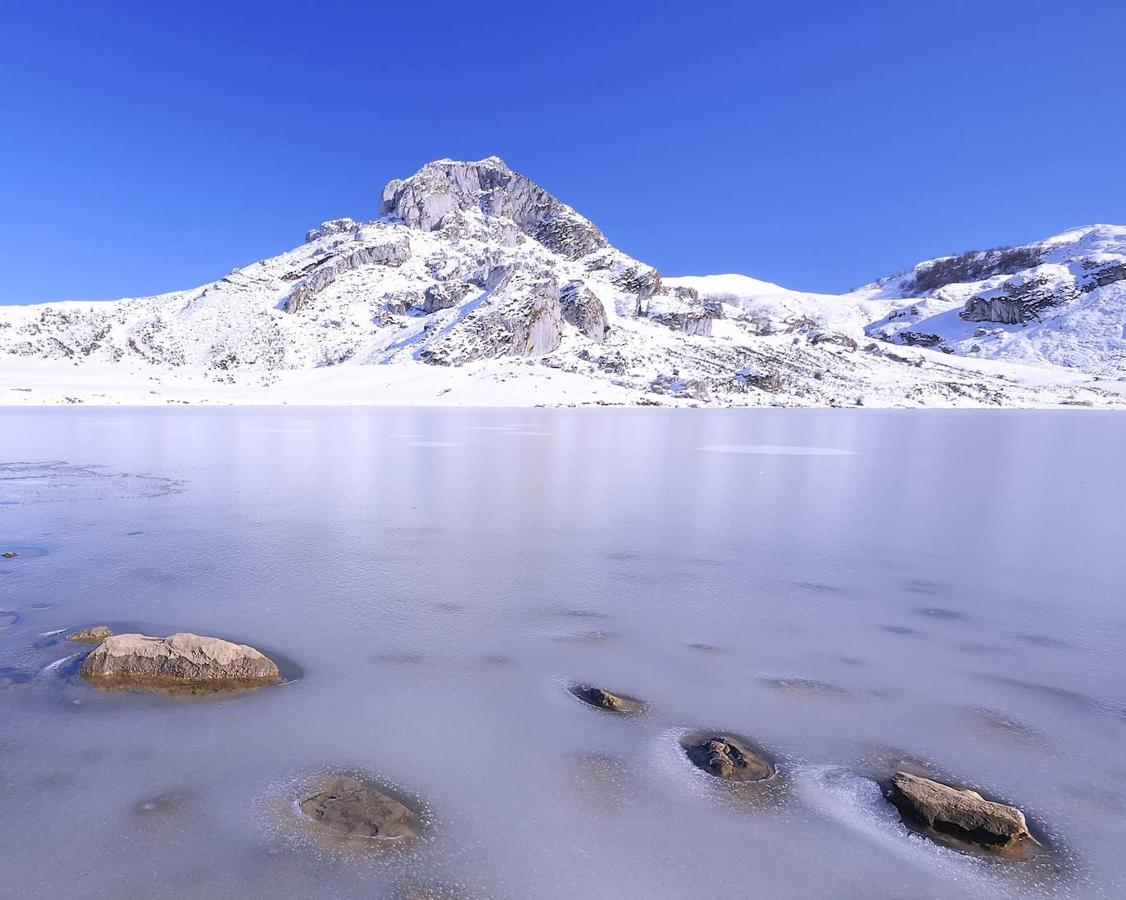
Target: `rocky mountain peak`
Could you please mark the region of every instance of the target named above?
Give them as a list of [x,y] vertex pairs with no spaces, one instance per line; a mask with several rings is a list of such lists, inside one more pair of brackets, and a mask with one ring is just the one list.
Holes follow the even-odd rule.
[[455,221],[459,212],[477,211],[486,216],[509,220],[524,234],[568,259],[579,259],[610,244],[596,226],[529,178],[512,170],[498,157],[493,156],[477,161],[438,160],[427,164],[409,178],[391,180],[382,191],[379,216],[397,218],[410,227],[425,231],[437,230]]

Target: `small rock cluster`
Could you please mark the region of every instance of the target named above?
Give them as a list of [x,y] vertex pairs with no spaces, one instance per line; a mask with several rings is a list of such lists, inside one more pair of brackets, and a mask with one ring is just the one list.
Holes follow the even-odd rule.
[[[97,644],[81,663],[80,675],[100,688],[152,691],[219,692],[261,687],[282,681],[277,664],[253,647],[189,633],[158,637],[139,634],[114,635],[106,625],[96,625],[72,633],[67,640]],[[1010,854],[1034,840],[1021,809],[984,798],[975,791],[957,788],[901,770],[891,778],[886,798],[898,809],[904,822],[935,840]],[[422,831],[421,817],[406,804],[356,775],[338,773],[327,776],[305,791],[296,805],[318,837],[344,849],[369,848],[388,841],[401,843],[417,837]],[[680,745],[688,760],[708,775],[733,784],[768,783],[779,773],[776,764],[748,739],[724,732],[697,732],[683,735]],[[644,713],[647,704],[636,698],[582,682],[567,687],[575,698],[602,711],[628,717]]]

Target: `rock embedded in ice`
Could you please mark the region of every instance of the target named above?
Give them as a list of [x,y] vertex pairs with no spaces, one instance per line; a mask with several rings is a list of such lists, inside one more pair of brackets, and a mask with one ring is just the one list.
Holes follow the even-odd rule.
[[933,831],[971,843],[997,849],[1004,849],[1031,837],[1023,812],[1015,807],[985,799],[973,790],[960,790],[930,779],[900,771],[892,777],[889,799],[906,819],[925,826]]
[[334,775],[326,778],[298,803],[301,812],[327,836],[352,846],[360,846],[377,841],[402,841],[418,836],[423,828],[418,816],[404,804],[352,775]]
[[644,710],[645,704],[639,699],[626,695],[616,694],[601,688],[580,683],[570,686],[569,691],[573,696],[590,705],[604,710],[627,715],[637,714]]
[[80,669],[81,675],[98,687],[164,691],[184,690],[190,692],[246,689],[275,683],[281,680],[279,669],[274,662],[252,647],[215,638],[186,633],[177,633],[165,638],[136,634],[113,635],[104,639],[84,660]]
[[4,551],[0,556],[5,559],[12,559],[18,557],[18,553],[14,551]]
[[681,742],[690,761],[705,772],[721,779],[734,782],[754,782],[768,780],[776,774],[776,766],[746,740],[727,734],[717,734],[705,733],[687,736]]
[[99,643],[112,635],[112,631],[105,625],[98,625],[86,628],[75,632],[67,637],[67,641],[91,643]]

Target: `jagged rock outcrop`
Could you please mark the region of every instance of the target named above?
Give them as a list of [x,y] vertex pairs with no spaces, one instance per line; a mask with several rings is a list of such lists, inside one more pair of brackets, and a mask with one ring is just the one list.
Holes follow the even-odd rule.
[[1021,303],[1018,299],[1008,296],[1000,296],[986,297],[976,296],[969,299],[960,315],[962,319],[972,322],[992,322],[1004,324],[1021,324],[1024,320],[1024,311]]
[[410,227],[430,231],[441,228],[455,211],[477,210],[486,215],[510,220],[522,232],[567,259],[577,259],[609,244],[598,228],[525,176],[515,173],[498,157],[490,157],[476,162],[442,160],[430,163],[409,178],[393,180],[386,185],[381,197],[378,215],[397,217]]
[[476,359],[504,356],[539,356],[555,351],[561,342],[564,322],[561,309],[558,284],[546,277],[508,274],[497,272],[499,286],[492,291],[490,311],[479,315],[472,313],[465,316],[456,332],[450,331],[418,355],[422,361],[440,365],[460,365]]
[[560,303],[564,320],[575,326],[588,338],[599,343],[603,342],[610,329],[605,309],[600,301],[591,290],[578,281],[570,281],[560,290]]
[[304,278],[290,293],[283,302],[285,311],[295,313],[313,297],[333,282],[343,273],[368,265],[400,266],[410,258],[411,253],[409,239],[402,238],[381,244],[365,245],[339,256],[326,258],[323,262],[315,264]]
[[423,311],[428,314],[444,309],[455,307],[469,294],[474,290],[474,285],[460,280],[432,285],[425,290],[424,294]]
[[351,218],[345,217],[323,222],[320,226],[307,231],[305,235],[305,242],[309,243],[333,235],[352,232],[358,227],[358,223]]

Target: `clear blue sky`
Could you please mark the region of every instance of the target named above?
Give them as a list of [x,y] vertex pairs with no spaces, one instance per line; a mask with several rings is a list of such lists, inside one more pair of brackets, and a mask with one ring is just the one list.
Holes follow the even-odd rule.
[[1035,239],[1080,224],[1126,221],[1126,3],[1023,0],[686,3],[433,3],[45,2],[6,4],[0,34],[0,302],[138,295],[194,286],[301,242],[304,230],[332,216],[373,217],[382,184],[434,158],[499,155],[596,221],[616,245],[672,274],[739,271],[807,290],[842,290],[940,253]]

